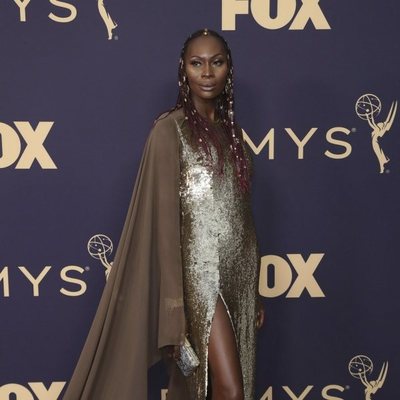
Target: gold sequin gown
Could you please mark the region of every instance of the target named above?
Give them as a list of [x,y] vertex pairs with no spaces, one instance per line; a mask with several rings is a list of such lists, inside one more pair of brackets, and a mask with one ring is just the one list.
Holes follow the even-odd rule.
[[[180,170],[181,238],[185,316],[190,340],[200,359],[200,366],[192,376],[186,379],[190,400],[206,400],[208,388],[208,344],[212,321],[218,297],[222,299],[230,318],[235,335],[242,369],[245,394],[245,400],[254,400],[255,357],[256,343],[256,299],[259,256],[250,203],[250,196],[241,192],[237,185],[232,162],[227,153],[229,145],[225,146],[226,150],[223,176],[219,175],[215,168],[217,161],[216,150],[212,148],[213,161],[211,166],[205,156],[191,144],[190,132],[186,120],[175,118],[180,144]],[[250,159],[249,153],[246,148],[246,157]]]

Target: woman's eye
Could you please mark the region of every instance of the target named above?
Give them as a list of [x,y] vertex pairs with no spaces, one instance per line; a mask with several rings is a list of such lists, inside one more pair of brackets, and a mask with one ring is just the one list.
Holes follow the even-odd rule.
[[198,61],[191,61],[191,65],[196,66],[198,66],[202,64]]
[[214,61],[214,64],[218,66],[220,66],[224,64],[224,61],[219,59],[218,59]]

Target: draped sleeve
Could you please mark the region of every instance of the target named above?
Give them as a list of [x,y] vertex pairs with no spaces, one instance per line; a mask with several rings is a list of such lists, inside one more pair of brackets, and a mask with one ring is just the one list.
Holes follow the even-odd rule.
[[147,399],[147,369],[161,358],[160,350],[163,346],[183,344],[185,330],[185,322],[183,302],[182,266],[180,243],[179,158],[179,142],[174,118],[170,114],[156,122],[146,142],[127,214],[111,271],[81,355],[63,399],[68,400],[117,400]]

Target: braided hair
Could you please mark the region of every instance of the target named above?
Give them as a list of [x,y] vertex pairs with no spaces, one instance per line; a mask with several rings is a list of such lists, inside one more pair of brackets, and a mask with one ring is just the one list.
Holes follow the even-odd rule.
[[221,94],[216,98],[216,112],[215,119],[220,121],[222,125],[224,135],[228,142],[238,184],[240,188],[243,192],[248,192],[250,185],[250,181],[248,163],[244,153],[243,139],[241,130],[236,123],[234,109],[233,74],[233,67],[231,51],[227,43],[223,37],[214,31],[206,29],[202,29],[191,34],[186,40],[181,51],[179,63],[178,76],[179,92],[176,104],[173,110],[183,108],[184,114],[192,133],[194,141],[204,152],[211,160],[211,146],[215,147],[218,158],[218,169],[220,174],[223,174],[224,164],[224,143],[216,132],[216,128],[213,123],[205,118],[197,111],[190,94],[190,89],[185,69],[185,64],[184,57],[189,44],[195,38],[209,35],[217,38],[221,42],[226,53],[228,66],[228,72],[225,86]]

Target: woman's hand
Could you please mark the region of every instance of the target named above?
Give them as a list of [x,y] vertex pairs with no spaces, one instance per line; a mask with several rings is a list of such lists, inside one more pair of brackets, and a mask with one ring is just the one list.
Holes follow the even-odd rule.
[[166,346],[166,350],[168,358],[172,358],[176,361],[180,359],[180,346],[178,345],[173,345],[175,346],[169,345],[171,346]]
[[258,297],[257,300],[256,322],[256,328],[259,329],[263,326],[265,317],[265,311],[263,303],[260,297]]

